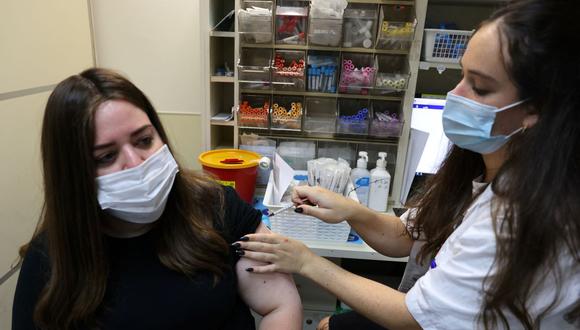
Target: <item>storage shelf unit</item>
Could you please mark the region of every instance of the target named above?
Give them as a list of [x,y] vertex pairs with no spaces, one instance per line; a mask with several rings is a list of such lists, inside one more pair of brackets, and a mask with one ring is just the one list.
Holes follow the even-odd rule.
[[303,141],[321,141],[332,142],[332,141],[358,144],[391,145],[397,145],[400,140],[396,138],[374,138],[369,136],[359,137],[340,135],[334,135],[311,133],[306,134],[299,132],[272,130],[265,130],[257,128],[251,128],[245,127],[242,131],[258,134],[267,137],[277,139],[281,139]]
[[213,126],[234,126],[234,120],[227,121],[223,121],[211,120],[211,123],[209,123]]
[[264,48],[271,49],[294,50],[315,50],[322,51],[339,52],[358,53],[381,54],[389,54],[406,55],[410,52],[406,50],[397,50],[377,49],[354,47],[349,48],[341,47],[332,47],[312,45],[296,45],[274,44],[258,44],[242,43],[240,47],[247,48]]
[[216,31],[212,30],[209,35],[211,36],[209,37],[220,37],[231,38],[235,38],[236,33],[235,32],[227,31]]
[[[219,113],[229,113],[237,104],[237,100],[235,60],[237,58],[238,44],[233,16],[231,20],[221,21],[235,8],[236,0],[210,0],[200,2],[200,9],[207,15],[200,15],[203,34],[203,46],[207,55],[204,62],[206,85],[206,108],[203,112],[203,123],[202,127],[206,149],[213,149],[234,148],[237,144],[238,129],[234,120],[228,121],[215,121],[210,118]],[[223,70],[226,65],[234,72],[234,76],[216,75],[218,69]]]
[[235,81],[234,77],[232,76],[211,76],[210,79],[211,82],[215,82],[230,83],[234,83]]
[[371,99],[393,101],[400,101],[404,98],[401,96],[389,96],[367,95],[348,94],[332,93],[310,92],[279,91],[269,90],[247,89],[240,89],[240,93],[256,94],[281,95],[300,95],[313,97],[330,98],[341,98],[364,99]]
[[[440,27],[441,24],[452,22],[454,23],[453,29],[469,31],[476,29],[481,21],[485,19],[499,6],[506,0],[429,0],[426,13],[426,17],[425,28],[431,28]],[[419,64],[419,68],[416,87],[416,94],[434,94],[445,95],[448,91],[452,90],[461,79],[461,67],[459,63],[443,63],[426,61],[422,59]]]
[[[416,80],[419,67],[419,61],[427,1],[348,0],[349,5],[373,6],[377,12],[375,34],[380,33],[379,19],[382,14],[381,8],[394,8],[395,5],[411,7],[416,24],[410,46],[402,49],[385,49],[375,48],[376,44],[373,40],[373,47],[343,47],[342,42],[336,47],[310,44],[310,40],[305,40],[303,45],[276,43],[276,5],[289,3],[281,0],[265,1],[253,1],[235,0],[236,15],[242,7],[254,5],[268,7],[272,9],[271,30],[270,34],[248,35],[247,31],[240,31],[240,22],[236,16],[236,45],[235,104],[240,105],[243,97],[262,95],[269,98],[261,103],[271,109],[275,98],[294,96],[308,104],[308,100],[315,99],[323,100],[327,99],[336,101],[336,120],[341,113],[338,109],[346,100],[357,100],[368,102],[369,110],[375,102],[400,103],[400,114],[404,120],[398,136],[374,137],[368,135],[370,131],[364,135],[316,132],[308,131],[304,123],[309,120],[307,108],[299,129],[289,130],[280,130],[274,126],[269,117],[257,127],[247,127],[247,123],[242,125],[237,121],[233,124],[239,134],[252,133],[278,141],[314,141],[317,152],[319,144],[332,143],[347,144],[357,151],[369,148],[370,155],[376,159],[376,154],[383,146],[390,154],[390,172],[393,177],[389,205],[399,205],[400,193],[408,144],[412,102],[414,98]],[[337,91],[327,93],[311,90],[306,78],[303,86],[293,85],[292,80],[280,80],[275,77],[275,56],[277,52],[293,52],[302,51],[308,66],[307,57],[312,54],[334,54],[338,59],[337,66],[342,67],[343,54],[370,56],[373,66],[378,57],[393,56],[405,57],[406,88],[386,92],[375,86],[374,77],[371,86],[363,87],[367,94],[354,94],[350,89],[346,93],[338,90],[340,69],[336,78]],[[252,55],[251,62],[243,58],[243,49],[253,49],[262,51],[270,55],[260,62],[259,56]],[[232,144],[237,148],[240,137],[236,136]],[[374,159],[370,160],[369,167],[374,167]],[[255,102],[254,107],[260,108],[260,104]],[[307,7],[310,2],[304,1]],[[373,36],[374,41],[379,36]],[[219,128],[218,124],[211,124]]]
[[458,70],[462,69],[460,64],[450,63],[443,63],[435,62],[421,61],[419,67],[419,69],[424,70],[428,70],[432,68],[433,68],[442,73],[446,70],[449,69],[454,70]]

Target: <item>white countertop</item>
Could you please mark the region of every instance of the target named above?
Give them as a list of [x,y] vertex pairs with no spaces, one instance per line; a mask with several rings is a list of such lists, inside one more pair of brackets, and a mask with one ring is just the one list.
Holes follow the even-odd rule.
[[377,252],[364,242],[360,243],[340,242],[318,241],[304,241],[305,244],[314,252],[318,255],[323,257],[344,258],[385,261],[398,262],[407,262],[408,258],[407,257],[401,258],[394,258],[385,256]]

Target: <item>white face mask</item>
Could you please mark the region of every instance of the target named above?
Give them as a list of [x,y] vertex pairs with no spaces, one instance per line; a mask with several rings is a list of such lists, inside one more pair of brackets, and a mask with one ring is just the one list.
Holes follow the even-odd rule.
[[157,220],[163,212],[177,172],[179,167],[165,144],[141,164],[133,168],[101,176],[96,178],[98,190],[98,200],[101,208],[110,214],[118,218],[129,222],[142,224],[151,223]]

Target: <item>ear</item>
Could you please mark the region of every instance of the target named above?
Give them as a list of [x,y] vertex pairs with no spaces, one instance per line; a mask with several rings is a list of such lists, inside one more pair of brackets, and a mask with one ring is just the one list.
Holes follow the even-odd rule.
[[523,118],[522,123],[522,127],[526,128],[530,128],[534,126],[537,123],[538,119],[538,114],[528,114]]

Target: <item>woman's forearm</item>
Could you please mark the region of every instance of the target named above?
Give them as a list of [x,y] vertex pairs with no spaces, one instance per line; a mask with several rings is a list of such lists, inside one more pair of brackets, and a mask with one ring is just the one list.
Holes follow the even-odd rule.
[[413,241],[406,233],[405,226],[398,217],[386,214],[380,214],[362,205],[349,215],[348,221],[352,228],[362,237],[365,242],[379,253],[392,257],[405,257],[409,255]]
[[378,324],[389,329],[420,329],[419,325],[408,311],[405,302],[405,294],[399,292],[384,285],[354,274],[350,273],[331,262],[321,257],[315,255],[302,267],[300,274],[310,279],[323,288],[335,295],[342,301],[354,308],[357,312]]

